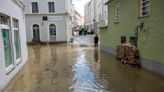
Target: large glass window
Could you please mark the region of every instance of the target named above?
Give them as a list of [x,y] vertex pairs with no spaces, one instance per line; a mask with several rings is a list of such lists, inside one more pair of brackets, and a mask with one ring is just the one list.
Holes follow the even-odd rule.
[[18,20],[14,19],[13,19],[14,33],[14,37],[15,47],[16,55],[16,59],[19,59],[21,56],[20,41],[19,30],[19,25]]
[[48,2],[49,10],[50,14],[51,13],[55,12],[55,9],[54,2]]
[[32,2],[32,13],[38,13],[39,12],[38,9],[38,3],[36,2]]
[[9,17],[1,15],[0,16],[0,25],[4,25],[2,26],[1,27],[2,38],[3,40],[4,49],[5,63],[6,67],[8,67],[13,64],[12,59],[12,50],[10,37],[9,24]]
[[3,42],[4,46],[4,47],[5,61],[6,67],[10,66],[12,63],[12,58],[11,53],[12,53],[11,49],[12,51],[11,46],[9,32],[9,30],[7,29],[2,29],[2,35],[4,44]]

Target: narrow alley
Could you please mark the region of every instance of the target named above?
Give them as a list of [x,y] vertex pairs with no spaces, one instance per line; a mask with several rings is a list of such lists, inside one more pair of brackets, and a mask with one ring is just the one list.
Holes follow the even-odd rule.
[[[20,71],[3,92],[163,92],[164,88],[164,82],[163,78],[145,70],[131,67],[127,65],[124,65],[117,61],[115,57],[109,54],[100,51],[99,47],[95,47],[91,44],[93,37],[91,36],[80,36],[74,38],[74,43],[70,44],[65,44],[43,45],[36,45],[28,46],[29,56],[29,60]],[[84,39],[89,40],[85,43],[80,41]]]

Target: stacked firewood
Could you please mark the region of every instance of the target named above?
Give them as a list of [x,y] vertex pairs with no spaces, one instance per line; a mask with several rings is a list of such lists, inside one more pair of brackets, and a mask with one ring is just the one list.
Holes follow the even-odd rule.
[[135,65],[138,64],[139,64],[139,50],[136,48],[137,47],[128,43],[124,44],[122,44],[118,46],[117,47],[117,57],[122,63]]

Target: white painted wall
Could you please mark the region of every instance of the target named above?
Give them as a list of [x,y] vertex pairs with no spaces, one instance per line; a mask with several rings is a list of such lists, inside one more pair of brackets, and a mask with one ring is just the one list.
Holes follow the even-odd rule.
[[[7,71],[6,70],[5,64],[4,49],[2,36],[1,29],[1,25],[0,28],[0,91],[9,83],[16,73],[20,70],[23,65],[27,61],[28,57],[27,49],[26,40],[26,35],[25,24],[24,13],[22,9],[12,2],[12,0],[0,0],[1,4],[0,2],[0,13],[2,13],[6,15],[10,16],[10,18],[15,18],[19,20],[19,26],[20,24],[19,28],[20,32],[21,50],[22,61],[19,65],[15,64],[14,64],[12,68],[13,68],[13,72],[12,70],[10,74],[9,72],[9,75],[6,75]],[[14,48],[14,40],[12,35],[12,45]],[[14,60],[12,61],[16,62],[16,61],[15,57],[13,58]],[[15,53],[15,50],[12,51],[14,51],[13,53]],[[13,36],[13,32],[12,30],[12,34]],[[14,56],[16,55],[14,54],[13,56]]]
[[49,14],[48,7],[48,2],[52,2],[51,1],[55,3],[55,12],[56,14],[61,13],[65,13],[66,12],[66,8],[65,1],[68,1],[66,0],[23,0],[24,5],[26,6],[25,9],[25,13],[27,14],[31,14],[32,13],[32,9],[31,2],[38,2],[39,13],[42,14]]
[[[56,37],[57,35],[56,41],[70,41],[70,39],[72,35],[72,30],[71,28],[69,15],[66,15],[70,12],[71,8],[70,4],[71,0],[23,0],[23,2],[26,7],[25,8],[26,18],[26,22],[27,38],[27,42],[32,42],[33,36],[33,32],[32,28],[33,24],[38,24],[40,28],[40,41],[43,42],[49,42],[49,26],[51,23],[56,25],[57,30],[56,30],[57,32]],[[51,20],[43,21],[42,18],[44,16],[59,16],[64,18],[61,20]],[[32,13],[32,9],[31,2],[38,2],[39,13],[36,14]],[[54,2],[55,4],[55,12],[53,13],[49,13],[48,8],[48,2]]]
[[72,20],[71,19],[72,7],[73,9],[72,4],[72,0],[65,0],[65,3],[66,7],[65,7],[68,14],[66,17],[66,24],[67,36],[66,34],[67,38],[67,42],[70,42],[72,37]]
[[66,20],[65,16],[61,16],[63,17],[63,20],[46,21],[42,21],[42,15],[34,15],[36,16],[30,15],[26,15],[26,22],[27,38],[27,42],[32,42],[33,36],[33,30],[32,28],[33,24],[37,24],[39,25],[40,37],[40,41],[43,42],[47,42],[51,41],[49,39],[49,25],[51,24],[55,24],[56,26],[56,33],[57,37],[56,40],[59,41],[65,41],[67,40],[66,35],[66,29],[67,31],[66,27],[66,23],[65,18]]

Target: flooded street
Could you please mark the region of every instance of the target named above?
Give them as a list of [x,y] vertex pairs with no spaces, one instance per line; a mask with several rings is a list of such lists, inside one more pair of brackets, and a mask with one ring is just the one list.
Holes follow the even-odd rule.
[[80,38],[76,36],[74,44],[65,44],[43,45],[33,45],[28,47],[29,55],[29,60],[22,69],[16,76],[4,92],[164,92],[164,80],[163,78],[145,70],[131,67],[130,66],[121,64],[115,57],[107,53],[101,52],[98,47],[93,47],[93,45],[88,43],[93,43],[90,41],[87,43],[81,42],[84,44],[77,44]]

